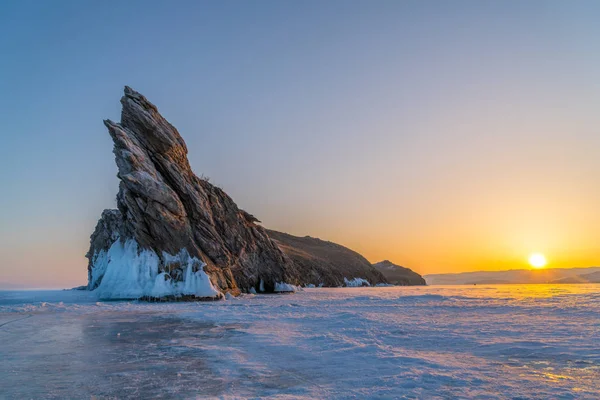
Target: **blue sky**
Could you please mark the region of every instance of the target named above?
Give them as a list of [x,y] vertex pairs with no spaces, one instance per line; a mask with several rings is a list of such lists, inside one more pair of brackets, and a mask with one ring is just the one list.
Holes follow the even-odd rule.
[[118,183],[110,139],[101,119],[119,120],[121,88],[127,84],[146,95],[179,130],[188,144],[191,167],[224,188],[244,208],[258,216],[268,227],[334,240],[358,250],[373,262],[386,257],[425,273],[517,266],[527,251],[545,250],[558,266],[580,266],[600,261],[593,226],[600,221],[599,208],[600,46],[600,3],[593,1],[301,1],[212,2],[190,1],[7,1],[0,4],[0,105],[2,112],[0,162],[0,281],[45,286],[84,284],[88,239],[103,208],[114,207]]

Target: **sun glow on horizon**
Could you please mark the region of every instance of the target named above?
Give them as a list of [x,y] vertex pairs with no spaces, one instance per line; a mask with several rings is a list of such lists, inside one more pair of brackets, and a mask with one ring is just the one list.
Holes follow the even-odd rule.
[[545,267],[547,263],[547,261],[544,255],[540,253],[534,253],[529,256],[529,263],[532,267],[536,269],[540,269]]

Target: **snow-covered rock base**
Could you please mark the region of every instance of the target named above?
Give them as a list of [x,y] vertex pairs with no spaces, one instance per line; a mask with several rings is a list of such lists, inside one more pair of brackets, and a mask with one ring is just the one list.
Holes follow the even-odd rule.
[[300,287],[286,283],[277,283],[276,282],[274,291],[277,292],[295,292],[303,290]]
[[140,249],[135,240],[129,240],[124,243],[117,239],[107,251],[102,250],[93,256],[90,274],[90,288],[94,288],[100,279],[100,283],[94,291],[100,299],[106,300],[127,299],[157,299],[189,297],[196,298],[221,298],[222,294],[213,286],[208,276],[202,268],[206,265],[196,258],[190,256],[185,249],[174,255],[163,253],[161,258],[153,251]]

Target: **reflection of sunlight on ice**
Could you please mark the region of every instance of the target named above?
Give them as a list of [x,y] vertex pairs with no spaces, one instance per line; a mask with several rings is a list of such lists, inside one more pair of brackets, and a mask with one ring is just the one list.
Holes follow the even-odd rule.
[[573,380],[574,378],[570,376],[564,375],[555,374],[547,372],[546,372],[542,374],[542,375],[552,381],[556,382],[559,380],[564,379]]
[[598,295],[598,286],[591,284],[556,285],[550,284],[542,284],[520,285],[509,284],[505,285],[478,285],[477,290],[473,291],[471,286],[462,285],[452,286],[436,286],[441,289],[451,287],[457,289],[470,296],[484,297],[522,299],[527,298],[545,298],[558,296],[582,294],[588,293]]

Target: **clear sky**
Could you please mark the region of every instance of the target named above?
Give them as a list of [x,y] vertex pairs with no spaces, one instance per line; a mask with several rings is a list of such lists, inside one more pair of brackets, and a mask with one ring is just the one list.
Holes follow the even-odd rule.
[[526,267],[527,256],[534,251],[545,253],[551,267],[600,265],[600,2],[596,1],[147,1],[10,1],[0,2],[0,283],[26,283],[30,286],[65,287],[86,283],[88,239],[103,208],[114,208],[118,185],[111,141],[101,119],[119,120],[121,88],[127,84],[146,95],[179,130],[188,144],[190,161],[197,174],[207,175],[268,227],[300,235],[310,235],[338,242],[362,253],[372,262],[389,259],[424,274]]

